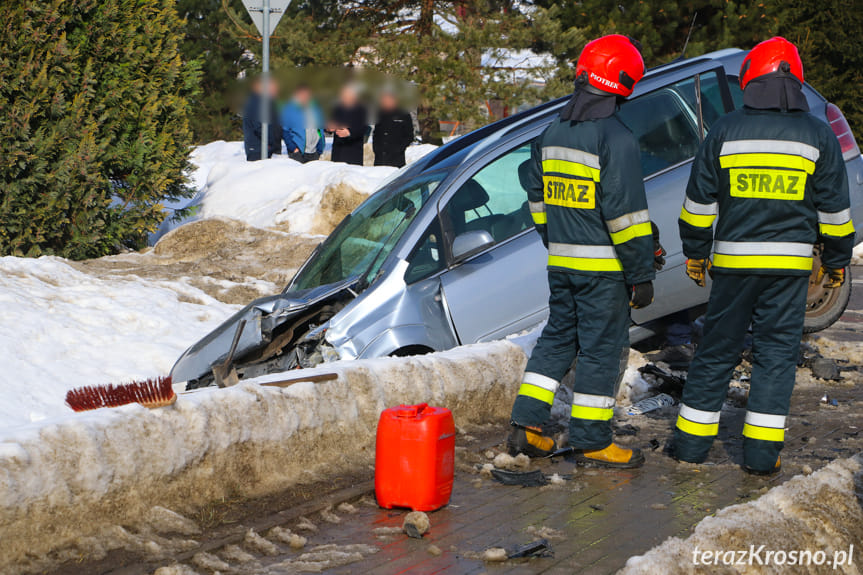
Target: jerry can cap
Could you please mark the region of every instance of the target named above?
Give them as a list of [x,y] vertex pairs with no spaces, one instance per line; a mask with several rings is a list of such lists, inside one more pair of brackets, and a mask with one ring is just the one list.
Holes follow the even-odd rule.
[[427,403],[422,403],[415,405],[400,405],[392,409],[394,416],[402,418],[412,418],[420,416],[423,412],[427,410],[431,411],[433,408],[430,409]]

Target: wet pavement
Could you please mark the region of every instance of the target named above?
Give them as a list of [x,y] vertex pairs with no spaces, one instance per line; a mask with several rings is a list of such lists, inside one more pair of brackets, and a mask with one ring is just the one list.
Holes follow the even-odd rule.
[[[617,441],[644,449],[647,463],[638,470],[605,470],[578,468],[566,461],[530,463],[549,475],[558,474],[561,478],[544,487],[516,487],[497,484],[481,468],[502,451],[503,428],[460,430],[457,446],[457,472],[450,505],[429,515],[432,529],[421,539],[410,539],[399,531],[406,511],[379,509],[374,503],[370,470],[334,486],[321,486],[321,498],[306,486],[306,501],[300,504],[294,499],[274,500],[268,510],[258,506],[202,533],[199,547],[168,560],[146,562],[131,555],[110,557],[98,563],[71,566],[59,572],[132,574],[153,573],[157,567],[183,565],[200,574],[298,573],[303,572],[386,574],[614,573],[633,555],[639,555],[671,536],[686,537],[701,519],[730,504],[748,501],[799,473],[810,473],[832,460],[863,452],[863,388],[858,371],[838,383],[815,380],[801,367],[793,399],[781,474],[767,479],[750,477],[740,470],[744,408],[729,405],[723,410],[719,438],[706,465],[679,464],[662,452],[674,426],[675,407],[642,416],[617,416],[617,426],[625,432]],[[863,268],[859,267],[849,308],[838,323],[818,336],[837,342],[863,341]],[[549,540],[554,556],[489,562],[483,555],[489,548],[509,549],[543,538]],[[307,539],[303,549],[292,549],[272,528],[289,529]],[[249,528],[266,537],[272,547],[249,540]],[[821,400],[826,393],[837,405]],[[159,575],[185,572],[164,570]]]

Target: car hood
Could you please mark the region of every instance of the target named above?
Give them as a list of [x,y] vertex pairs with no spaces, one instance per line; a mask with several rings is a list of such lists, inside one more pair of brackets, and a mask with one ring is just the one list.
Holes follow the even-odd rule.
[[222,363],[228,356],[234,337],[241,322],[246,321],[233,357],[237,359],[261,348],[269,343],[274,329],[302,313],[317,303],[330,298],[339,293],[352,291],[358,282],[357,276],[343,281],[314,288],[264,297],[254,300],[184,352],[173,366],[170,375],[175,383],[198,379],[210,373],[215,365]]

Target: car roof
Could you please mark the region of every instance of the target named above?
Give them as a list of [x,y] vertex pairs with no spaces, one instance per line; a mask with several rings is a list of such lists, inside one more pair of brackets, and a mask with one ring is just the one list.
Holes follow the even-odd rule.
[[[415,169],[411,170],[414,174],[431,169],[446,169],[457,165],[470,154],[495,142],[506,134],[546,119],[556,113],[571,96],[567,95],[550,101],[479,128],[448,143],[421,159]],[[636,87],[634,96],[654,90],[668,83],[670,76],[676,76],[675,72],[699,66],[710,61],[722,64],[727,70],[736,72],[745,51],[737,48],[729,48],[708,53],[697,57],[680,59],[649,69]]]

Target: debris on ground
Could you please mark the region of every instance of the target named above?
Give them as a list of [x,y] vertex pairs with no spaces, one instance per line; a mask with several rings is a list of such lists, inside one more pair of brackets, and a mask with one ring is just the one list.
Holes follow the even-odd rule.
[[[245,564],[249,563],[256,562],[256,557],[235,544],[230,544],[225,546],[223,550],[220,552],[220,556],[227,561]],[[277,555],[279,551],[277,551],[272,555]]]
[[323,520],[328,523],[338,524],[342,521],[339,516],[332,512],[332,507],[330,506],[320,512],[320,515]]
[[421,539],[424,534],[430,529],[430,521],[428,516],[426,513],[419,511],[413,511],[406,515],[403,523],[402,528],[409,537],[414,538]]
[[487,549],[482,553],[481,557],[484,561],[489,562],[504,562],[507,558],[507,552],[505,549],[496,547]]
[[539,557],[553,557],[554,553],[548,540],[544,539],[540,539],[524,545],[518,546],[507,554],[507,558],[512,559],[518,558]]
[[673,374],[651,363],[649,363],[639,368],[639,372],[645,375],[653,375],[660,383],[656,388],[659,392],[670,395],[676,399],[680,399],[686,380],[684,377]]
[[439,556],[443,553],[441,549],[437,546],[432,544],[433,545],[430,545],[426,548],[427,552],[433,556]]
[[628,415],[642,415],[666,407],[673,406],[676,402],[673,397],[665,393],[660,393],[658,395],[644,399],[628,407],[627,410]]
[[828,380],[838,380],[842,379],[840,369],[835,360],[823,357],[819,357],[811,360],[809,367],[813,376],[819,379]]
[[494,467],[500,469],[512,470],[527,469],[530,465],[530,460],[528,456],[522,453],[520,453],[514,457],[506,453],[500,453],[494,457],[493,463]]
[[376,537],[391,537],[403,533],[404,531],[402,527],[380,527],[373,529],[373,532]]
[[504,485],[518,485],[526,487],[533,487],[547,485],[550,479],[539,469],[530,471],[513,471],[495,468],[491,472],[492,478]]
[[566,538],[562,531],[546,526],[530,526],[526,529],[526,533],[535,537],[552,541],[558,540],[559,541],[565,540]]

